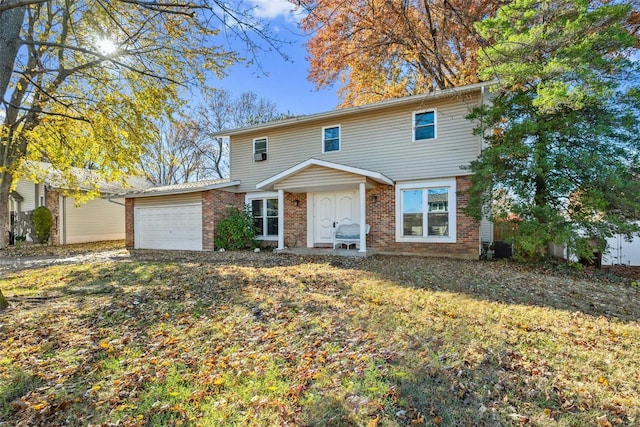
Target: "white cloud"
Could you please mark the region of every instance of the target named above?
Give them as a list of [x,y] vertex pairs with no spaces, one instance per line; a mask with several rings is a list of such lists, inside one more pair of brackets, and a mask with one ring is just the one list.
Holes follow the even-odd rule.
[[299,17],[300,11],[295,11],[296,7],[295,5],[287,0],[250,0],[255,6],[255,13],[256,17],[268,19],[272,19],[280,17],[297,20]]

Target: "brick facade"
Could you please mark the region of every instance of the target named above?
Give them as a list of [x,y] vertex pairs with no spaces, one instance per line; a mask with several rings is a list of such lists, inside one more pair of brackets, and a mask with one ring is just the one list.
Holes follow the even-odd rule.
[[478,222],[463,214],[462,210],[468,201],[468,190],[471,184],[469,177],[456,177],[457,196],[456,217],[456,243],[411,243],[395,241],[396,225],[395,219],[396,213],[395,187],[381,184],[375,188],[367,191],[367,221],[371,227],[367,240],[368,247],[383,253],[415,254],[461,258],[477,259],[479,254],[480,234],[480,226]]
[[[366,193],[367,223],[371,226],[367,241],[367,247],[381,253],[412,254],[477,259],[479,252],[479,223],[463,214],[462,210],[468,201],[468,190],[471,184],[468,177],[456,177],[457,195],[457,218],[456,243],[416,243],[396,242],[396,213],[395,186],[380,184]],[[234,206],[242,209],[245,203],[245,194],[216,190],[202,191],[202,228],[203,250],[213,250],[216,225],[226,214],[227,208]],[[287,248],[303,248],[307,246],[307,193],[290,193],[284,192],[284,243]],[[135,199],[126,199],[126,248],[134,248],[133,212]]]
[[307,193],[284,193],[284,245],[291,248],[307,246]]
[[[241,208],[244,204],[244,194],[240,194],[217,190],[208,190],[202,192],[202,249],[206,251],[214,250],[215,225],[225,216],[226,211],[229,207],[234,206]],[[125,247],[132,250],[135,246],[134,211],[135,203],[135,198],[127,198],[125,201]]]
[[52,245],[60,245],[60,223],[62,220],[60,209],[60,193],[45,186],[45,205],[50,211],[52,215],[53,223],[50,235],[50,241]]
[[135,199],[126,198],[125,201],[125,246],[127,249],[131,249],[135,247],[134,236],[134,211]]
[[231,207],[244,208],[244,193],[235,193],[219,190],[209,190],[202,193],[202,226],[203,250],[214,250],[214,238],[216,230],[216,226],[226,215],[226,211]]
[[[468,201],[468,190],[471,184],[469,177],[456,177],[457,192],[456,243],[416,243],[396,242],[396,211],[395,186],[380,184],[375,188],[367,190],[366,196],[367,222],[371,227],[367,239],[367,247],[380,253],[413,254],[462,258],[477,259],[479,253],[480,227],[478,222],[463,214],[462,210]],[[285,193],[284,229],[285,247],[307,247],[307,195],[303,193]]]

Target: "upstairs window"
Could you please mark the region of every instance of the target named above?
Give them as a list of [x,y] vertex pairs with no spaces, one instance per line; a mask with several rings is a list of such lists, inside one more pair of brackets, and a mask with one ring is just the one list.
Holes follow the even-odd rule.
[[413,134],[414,142],[433,139],[436,139],[436,113],[433,109],[429,111],[416,112],[414,113]]
[[263,161],[267,159],[267,147],[268,143],[267,138],[258,138],[253,140],[253,147],[254,161]]
[[340,151],[340,126],[335,126],[331,127],[323,127],[323,153],[338,151]]

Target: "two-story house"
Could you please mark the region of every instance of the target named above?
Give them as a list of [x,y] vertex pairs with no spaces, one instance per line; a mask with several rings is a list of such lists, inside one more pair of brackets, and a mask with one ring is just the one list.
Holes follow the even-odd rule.
[[[482,236],[491,241],[491,224],[485,221],[478,223],[462,213],[470,184],[469,171],[463,168],[478,156],[482,147],[482,138],[473,134],[474,124],[465,118],[473,107],[480,105],[487,96],[484,84],[463,87],[267,123],[220,133],[230,138],[230,180],[159,188],[127,196],[127,243],[129,247],[150,248],[212,250],[216,223],[229,205],[250,205],[260,239],[278,248],[334,248],[336,230],[343,224],[357,224],[355,245],[360,252],[418,253],[469,258],[478,258]],[[185,214],[193,219],[189,228],[190,238],[182,239],[181,231],[171,231]],[[172,246],[170,240],[188,243]]]

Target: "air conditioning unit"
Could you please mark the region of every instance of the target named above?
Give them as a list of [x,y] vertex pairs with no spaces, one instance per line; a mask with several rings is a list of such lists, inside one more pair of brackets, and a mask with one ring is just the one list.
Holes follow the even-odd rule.
[[254,153],[254,161],[258,162],[261,161],[265,161],[267,158],[267,153]]

